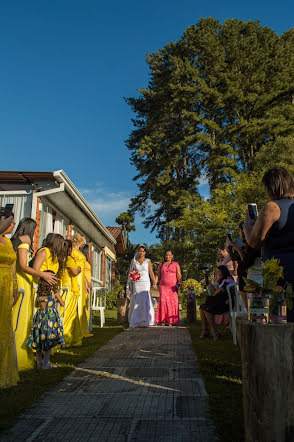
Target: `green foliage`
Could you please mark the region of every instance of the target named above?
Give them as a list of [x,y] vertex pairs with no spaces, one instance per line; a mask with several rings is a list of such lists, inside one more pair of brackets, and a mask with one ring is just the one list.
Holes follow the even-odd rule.
[[[267,199],[260,183],[262,175],[267,168],[281,164],[294,171],[294,108],[293,104],[294,84],[294,28],[279,36],[268,27],[262,27],[258,21],[226,20],[222,23],[212,18],[201,18],[197,24],[189,27],[180,39],[147,56],[147,61],[150,71],[150,81],[147,87],[140,90],[140,97],[126,100],[137,117],[133,120],[135,127],[126,143],[131,153],[131,160],[138,172],[135,178],[138,184],[139,194],[132,199],[131,212],[139,211],[145,219],[145,225],[157,231],[161,239],[171,244],[175,251],[175,257],[182,263],[187,275],[194,276],[196,262],[215,263],[214,250],[223,244],[227,230],[237,234],[239,222],[243,219],[247,202],[257,202],[260,207]],[[199,178],[205,176],[210,186],[211,197],[208,201],[200,198],[198,191]]]
[[117,305],[117,300],[119,292],[123,289],[123,286],[118,281],[115,286],[114,290],[111,290],[113,291],[107,293],[106,300],[106,309],[112,310],[110,309],[115,309]]
[[126,245],[128,246],[129,242],[129,238],[128,235],[130,231],[135,231],[135,225],[131,223],[134,223],[134,216],[129,212],[123,212],[116,218],[115,222],[123,227],[123,234]]
[[221,340],[217,341],[210,339],[199,339],[202,330],[200,321],[188,325],[192,340],[192,344],[195,350],[197,357],[197,363],[205,382],[205,387],[209,397],[209,401],[210,415],[212,416],[218,438],[221,442],[236,441],[240,442],[244,440],[244,429],[243,406],[241,356],[239,347],[233,344],[231,331],[222,326],[219,327],[222,334]]

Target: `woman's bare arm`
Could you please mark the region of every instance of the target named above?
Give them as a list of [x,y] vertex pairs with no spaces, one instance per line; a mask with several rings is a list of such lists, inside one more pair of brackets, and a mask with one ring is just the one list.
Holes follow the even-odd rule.
[[18,248],[18,259],[19,265],[22,271],[28,274],[35,276],[41,277],[46,280],[49,284],[53,285],[56,283],[57,279],[55,275],[49,272],[43,272],[27,265],[28,251],[27,249],[23,248]]
[[81,268],[80,267],[76,268],[73,268],[69,267],[67,268],[71,271],[69,272],[73,275],[72,276],[76,277],[74,276],[78,276],[81,271]]
[[262,208],[253,226],[250,218],[248,212],[247,213],[246,220],[243,228],[247,243],[253,248],[257,248],[261,246],[267,235],[270,229],[276,221],[280,218],[281,212],[279,207],[276,203],[272,202],[267,202]]
[[157,282],[156,284],[156,280],[153,270],[152,265],[150,259],[148,264],[149,268],[149,273],[153,282],[153,287],[156,288]]

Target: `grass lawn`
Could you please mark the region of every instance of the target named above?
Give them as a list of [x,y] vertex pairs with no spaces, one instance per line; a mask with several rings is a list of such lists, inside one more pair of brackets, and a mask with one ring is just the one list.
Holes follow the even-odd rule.
[[209,404],[211,413],[219,440],[223,442],[235,442],[244,441],[243,403],[241,357],[239,347],[233,344],[231,331],[223,326],[218,327],[222,335],[221,339],[217,341],[213,341],[213,339],[199,339],[202,329],[200,319],[196,323],[186,324],[190,332],[194,349],[197,356],[198,366],[205,382],[205,386],[209,396]]
[[8,427],[18,415],[28,408],[45,392],[49,390],[58,383],[78,365],[94,353],[98,349],[105,344],[118,333],[122,331],[124,327],[116,324],[116,310],[106,310],[106,325],[100,329],[100,318],[93,311],[93,337],[83,339],[83,345],[80,347],[72,347],[59,350],[50,360],[53,364],[59,367],[51,370],[38,370],[36,369],[20,372],[20,381],[17,386],[11,388],[0,390],[0,431]]

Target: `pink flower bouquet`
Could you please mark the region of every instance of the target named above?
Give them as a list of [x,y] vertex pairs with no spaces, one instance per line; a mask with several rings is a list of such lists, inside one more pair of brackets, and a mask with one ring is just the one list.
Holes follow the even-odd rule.
[[132,279],[133,282],[135,282],[139,280],[140,280],[141,276],[141,274],[135,270],[132,270],[129,275],[130,279]]

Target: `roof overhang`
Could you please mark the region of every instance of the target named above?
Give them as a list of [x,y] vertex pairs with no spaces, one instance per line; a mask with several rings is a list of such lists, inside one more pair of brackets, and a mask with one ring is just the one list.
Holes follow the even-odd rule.
[[[68,177],[62,169],[58,171],[54,171],[53,174],[56,181],[61,184],[63,183],[65,192],[79,208],[93,225],[94,225],[96,230],[100,231],[103,236],[112,244],[116,245],[116,240],[110,233],[107,228],[106,228],[87,202]],[[77,225],[80,225],[80,222],[76,222]],[[70,211],[66,213],[71,213]]]

